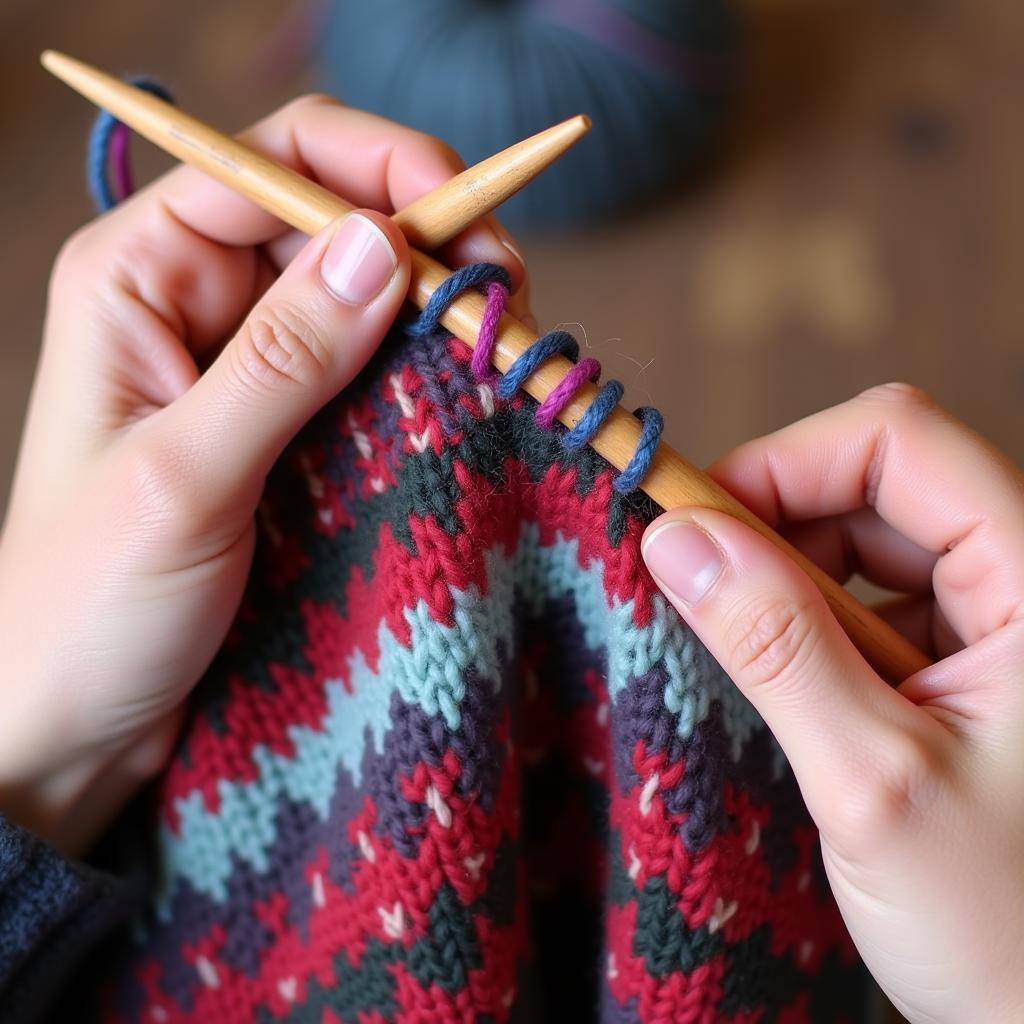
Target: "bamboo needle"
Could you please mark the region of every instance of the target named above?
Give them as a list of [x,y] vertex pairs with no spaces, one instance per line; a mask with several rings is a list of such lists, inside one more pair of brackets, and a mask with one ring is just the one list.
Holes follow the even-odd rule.
[[[41,59],[48,70],[168,152],[197,166],[300,230],[313,233],[352,207],[333,194],[157,98],[64,55],[46,51]],[[689,504],[719,509],[745,522],[783,550],[809,575],[856,646],[882,675],[898,681],[929,665],[925,655],[713,481],[663,442],[640,487],[665,509]],[[474,167],[441,188],[442,202],[435,204],[436,191],[418,202],[411,226],[406,210],[403,231],[414,233],[421,246],[436,245],[452,237],[521,186],[533,175],[520,164],[510,192],[505,190],[505,171],[517,146],[484,162],[483,186],[477,190]],[[640,422],[620,406],[614,410],[589,444],[617,468],[624,469],[634,452],[640,436]],[[492,360],[504,372],[538,337],[509,314],[502,316]],[[477,338],[486,303],[479,294],[466,294],[452,304],[441,323],[472,346]],[[410,298],[420,309],[452,271],[418,249],[413,247]],[[546,360],[522,386],[540,402],[559,384],[572,365],[560,356]],[[572,428],[597,395],[597,387],[587,383],[557,417]],[[549,131],[565,128],[560,145],[576,131],[583,135],[590,123],[581,117]],[[529,160],[538,160],[536,148]]]
[[538,133],[474,165],[401,210],[392,217],[412,246],[428,252],[435,249],[520,190],[590,130],[591,120],[585,115],[577,115]]
[[[748,524],[780,548],[806,572],[822,593],[839,622],[866,659],[887,679],[901,681],[930,664],[926,656],[891,626],[859,602],[849,592],[696,467],[662,441],[640,487],[664,509],[688,505],[721,510]],[[633,415],[619,405],[588,443],[619,470],[625,468],[639,442],[641,425]],[[536,340],[536,335],[507,313],[501,320],[491,362],[505,373],[518,356]],[[465,294],[440,320],[455,335],[474,345],[486,303],[480,295]],[[450,272],[426,255],[413,251],[413,278],[409,297],[421,308]],[[540,402],[549,394],[573,365],[560,356],[545,361],[521,387]],[[597,387],[589,384],[580,388],[558,418],[570,428],[576,424],[598,393]]]
[[[178,159],[195,166],[310,236],[355,207],[337,195],[157,97],[64,54],[47,49],[40,58],[45,69]],[[590,131],[591,121],[584,115],[577,115],[538,133],[471,167],[392,216],[411,244],[426,250],[436,249],[516,193]]]

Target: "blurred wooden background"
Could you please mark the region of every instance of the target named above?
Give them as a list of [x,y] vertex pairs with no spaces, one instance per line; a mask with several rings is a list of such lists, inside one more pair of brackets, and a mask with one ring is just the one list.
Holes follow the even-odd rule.
[[[1024,200],[1021,195],[1024,5],[1015,0],[746,0],[745,84],[723,148],[710,169],[676,196],[617,224],[562,237],[524,239],[534,281],[535,306],[543,328],[570,321],[612,373],[624,379],[635,404],[652,401],[666,412],[669,440],[698,463],[708,461],[735,444],[884,380],[905,379],[920,384],[1018,458],[1024,457],[1021,404],[1024,393],[1024,289],[1018,279],[1024,263]],[[0,12],[0,202],[7,237],[0,286],[0,306],[7,325],[0,351],[0,508],[5,498],[38,344],[48,268],[63,237],[92,214],[81,169],[92,108],[41,71],[36,56],[46,46],[61,48],[115,72],[148,71],[169,85],[190,111],[233,131],[316,82],[309,69],[267,48],[267,38],[283,39],[282,20],[293,16],[288,0],[180,0],[175,4],[5,0]],[[162,157],[138,146],[142,176],[166,166]]]

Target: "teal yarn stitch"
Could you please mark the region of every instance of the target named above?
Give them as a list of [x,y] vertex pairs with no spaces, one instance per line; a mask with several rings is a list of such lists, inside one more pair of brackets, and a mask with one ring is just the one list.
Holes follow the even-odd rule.
[[470,165],[528,135],[580,112],[592,115],[595,125],[588,137],[502,207],[502,217],[511,225],[544,227],[588,222],[654,196],[677,183],[710,149],[732,92],[738,30],[731,0],[334,0],[321,58],[323,85],[350,103],[435,135],[452,144]]

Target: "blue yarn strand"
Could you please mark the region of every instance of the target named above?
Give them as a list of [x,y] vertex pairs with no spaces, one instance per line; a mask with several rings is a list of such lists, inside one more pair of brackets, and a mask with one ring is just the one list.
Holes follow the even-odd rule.
[[[111,184],[108,165],[110,144],[113,133],[120,121],[107,110],[101,110],[95,120],[89,136],[87,156],[87,178],[89,190],[96,208],[102,213],[115,207],[119,201]],[[159,83],[142,76],[128,78],[129,83],[170,103],[174,102],[170,93]]]
[[625,468],[616,478],[613,483],[615,490],[624,494],[636,489],[646,475],[654,458],[664,427],[664,422],[661,412],[650,406],[637,409],[634,414],[642,423],[641,435],[633,456]]
[[[428,336],[438,330],[441,318],[447,309],[462,293],[497,281],[510,288],[509,276],[503,267],[492,264],[480,263],[457,269],[435,290],[423,311],[406,329],[411,336],[419,338]],[[555,355],[563,355],[575,362],[579,354],[578,342],[569,332],[555,329],[541,337],[516,359],[497,384],[495,391],[502,399],[510,399],[545,360]],[[642,424],[641,435],[634,453],[626,467],[612,482],[616,491],[625,494],[639,486],[651,466],[665,424],[659,411],[651,407],[642,407],[635,412]],[[606,382],[576,424],[562,435],[561,444],[572,451],[588,443],[617,406],[625,393],[622,383],[614,379]]]
[[569,333],[561,330],[555,330],[543,335],[515,360],[509,369],[500,380],[495,390],[502,399],[510,399],[543,361],[555,355],[563,355],[575,363],[579,353],[578,341]]
[[112,134],[118,122],[108,111],[102,110],[96,118],[89,137],[87,157],[87,181],[94,205],[100,212],[105,212],[113,208],[117,203],[107,172],[108,151]]
[[501,283],[506,289],[511,290],[511,281],[508,272],[500,265],[485,263],[476,263],[456,270],[433,292],[429,301],[416,319],[406,327],[406,332],[415,337],[422,337],[430,334],[438,329],[440,319],[452,303],[464,292],[496,282]]
[[601,387],[597,396],[574,426],[563,436],[562,443],[567,449],[575,449],[587,444],[620,401],[624,393],[624,387],[618,380],[610,379]]

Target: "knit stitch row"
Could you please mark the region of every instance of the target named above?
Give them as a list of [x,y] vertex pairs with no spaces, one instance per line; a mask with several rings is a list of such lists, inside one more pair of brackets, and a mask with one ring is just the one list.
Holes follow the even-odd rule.
[[[456,270],[435,290],[420,315],[406,330],[413,337],[422,337],[438,331],[444,311],[464,292],[486,286],[487,303],[471,361],[471,369],[481,381],[491,383],[495,376],[491,362],[498,326],[510,293],[510,278],[505,269],[495,264],[477,263]],[[584,383],[597,381],[601,372],[600,362],[590,356],[578,362],[579,344],[571,334],[562,330],[553,330],[540,337],[517,358],[507,372],[498,379],[495,391],[501,398],[510,399],[543,362],[555,355],[562,355],[576,364],[539,405],[535,414],[536,421],[544,429],[552,430],[557,417]],[[633,455],[625,468],[616,476],[613,485],[619,493],[627,493],[637,488],[650,468],[664,427],[663,417],[657,409],[647,406],[634,411],[642,424],[641,435]],[[581,447],[589,442],[616,408],[624,393],[622,382],[613,379],[606,382],[575,425],[560,437],[563,446],[571,450]]]

